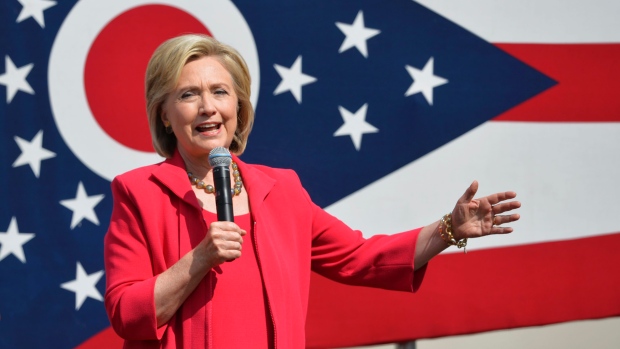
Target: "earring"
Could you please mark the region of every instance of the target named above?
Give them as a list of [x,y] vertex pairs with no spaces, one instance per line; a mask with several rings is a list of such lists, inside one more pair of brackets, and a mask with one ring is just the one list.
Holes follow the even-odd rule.
[[172,128],[169,122],[165,122],[164,124],[165,128],[165,132],[168,134],[172,134],[173,132]]

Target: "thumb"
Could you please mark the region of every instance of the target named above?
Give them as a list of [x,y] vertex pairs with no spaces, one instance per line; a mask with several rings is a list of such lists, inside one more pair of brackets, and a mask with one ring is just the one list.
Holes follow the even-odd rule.
[[472,201],[478,189],[478,183],[475,179],[464,193],[459,200],[459,203],[468,203]]

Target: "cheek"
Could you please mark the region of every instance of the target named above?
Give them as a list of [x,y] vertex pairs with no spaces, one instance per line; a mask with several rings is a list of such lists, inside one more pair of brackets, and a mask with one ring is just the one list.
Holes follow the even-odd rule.
[[191,123],[195,114],[190,106],[184,105],[179,105],[171,109],[168,115],[169,118],[175,120],[173,121],[180,125]]
[[225,116],[227,120],[227,123],[232,123],[232,122],[236,123],[238,118],[238,110],[236,105],[230,106],[232,105],[228,105],[227,107],[226,105],[226,112]]
[[236,111],[236,109],[232,117],[231,118],[231,124],[232,124],[236,127],[240,126],[239,125],[239,120],[238,115]]

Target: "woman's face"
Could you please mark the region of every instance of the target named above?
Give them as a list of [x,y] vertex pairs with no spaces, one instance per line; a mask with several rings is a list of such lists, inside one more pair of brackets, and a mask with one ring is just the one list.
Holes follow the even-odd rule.
[[165,124],[170,123],[177,140],[177,146],[182,155],[198,158],[207,155],[214,148],[220,146],[229,148],[237,126],[237,117],[238,99],[234,89],[231,75],[217,59],[209,56],[205,56],[187,63],[183,68],[177,84],[173,91],[169,94],[162,106],[162,120]]

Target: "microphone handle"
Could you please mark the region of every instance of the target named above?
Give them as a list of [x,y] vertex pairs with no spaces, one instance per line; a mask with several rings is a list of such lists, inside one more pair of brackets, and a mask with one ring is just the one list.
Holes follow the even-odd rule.
[[216,209],[218,221],[225,221],[234,222],[234,218],[230,180],[230,171],[228,166],[217,166],[213,168],[213,175],[216,200]]

